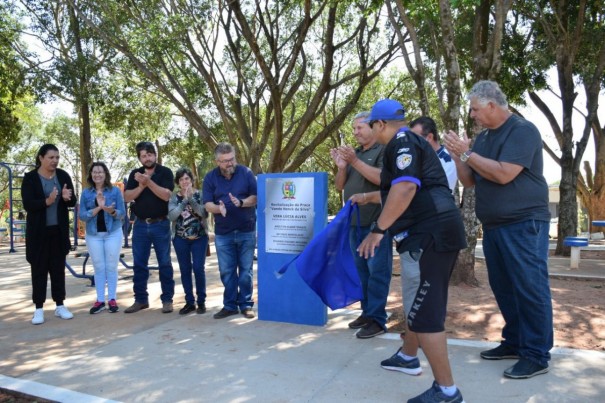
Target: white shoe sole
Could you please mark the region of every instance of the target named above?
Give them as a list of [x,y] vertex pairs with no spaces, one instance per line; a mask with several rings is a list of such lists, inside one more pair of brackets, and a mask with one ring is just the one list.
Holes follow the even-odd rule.
[[416,376],[422,374],[422,368],[407,368],[399,367],[385,366],[381,365],[382,368],[388,370],[401,372],[409,375]]

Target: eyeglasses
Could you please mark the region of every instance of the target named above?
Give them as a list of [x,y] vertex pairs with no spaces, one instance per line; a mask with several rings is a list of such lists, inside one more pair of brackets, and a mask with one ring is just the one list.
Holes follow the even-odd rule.
[[225,164],[234,163],[235,161],[235,157],[231,157],[233,158],[222,160],[218,160],[216,161],[220,164]]

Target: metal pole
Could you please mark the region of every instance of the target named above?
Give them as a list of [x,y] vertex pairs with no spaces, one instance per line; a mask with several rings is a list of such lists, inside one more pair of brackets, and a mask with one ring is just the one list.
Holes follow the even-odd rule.
[[74,241],[73,250],[77,249],[78,243],[78,204],[75,204],[77,205],[73,208],[74,218],[74,223],[73,227],[74,235]]
[[9,204],[9,219],[8,221],[10,233],[10,246],[9,253],[16,253],[14,246],[14,233],[13,210],[13,202],[12,187],[13,189],[12,182],[12,169],[8,165],[4,163],[0,163],[0,165],[8,170],[8,174]]

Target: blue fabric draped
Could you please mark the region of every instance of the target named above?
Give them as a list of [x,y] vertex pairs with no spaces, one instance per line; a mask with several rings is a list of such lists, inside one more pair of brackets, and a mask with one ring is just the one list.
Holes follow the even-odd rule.
[[[278,271],[278,276],[284,273],[295,260],[298,272],[302,278],[316,294],[320,297],[323,302],[333,310],[345,307],[362,299],[363,291],[351,249],[349,245],[349,230],[353,211],[357,212],[357,225],[359,238],[359,208],[348,200],[345,205],[328,225],[316,236],[312,239],[302,252]],[[362,239],[357,239],[359,244]]]

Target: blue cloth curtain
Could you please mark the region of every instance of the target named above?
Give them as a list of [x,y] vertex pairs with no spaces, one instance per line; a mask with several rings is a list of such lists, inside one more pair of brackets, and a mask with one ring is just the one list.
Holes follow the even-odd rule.
[[314,237],[300,254],[279,270],[277,274],[283,274],[293,262],[296,262],[296,267],[301,277],[321,299],[329,307],[333,310],[345,307],[362,299],[363,291],[348,239],[351,220],[353,212],[357,213],[357,222],[359,227],[359,208],[348,201],[334,218],[318,235]]

